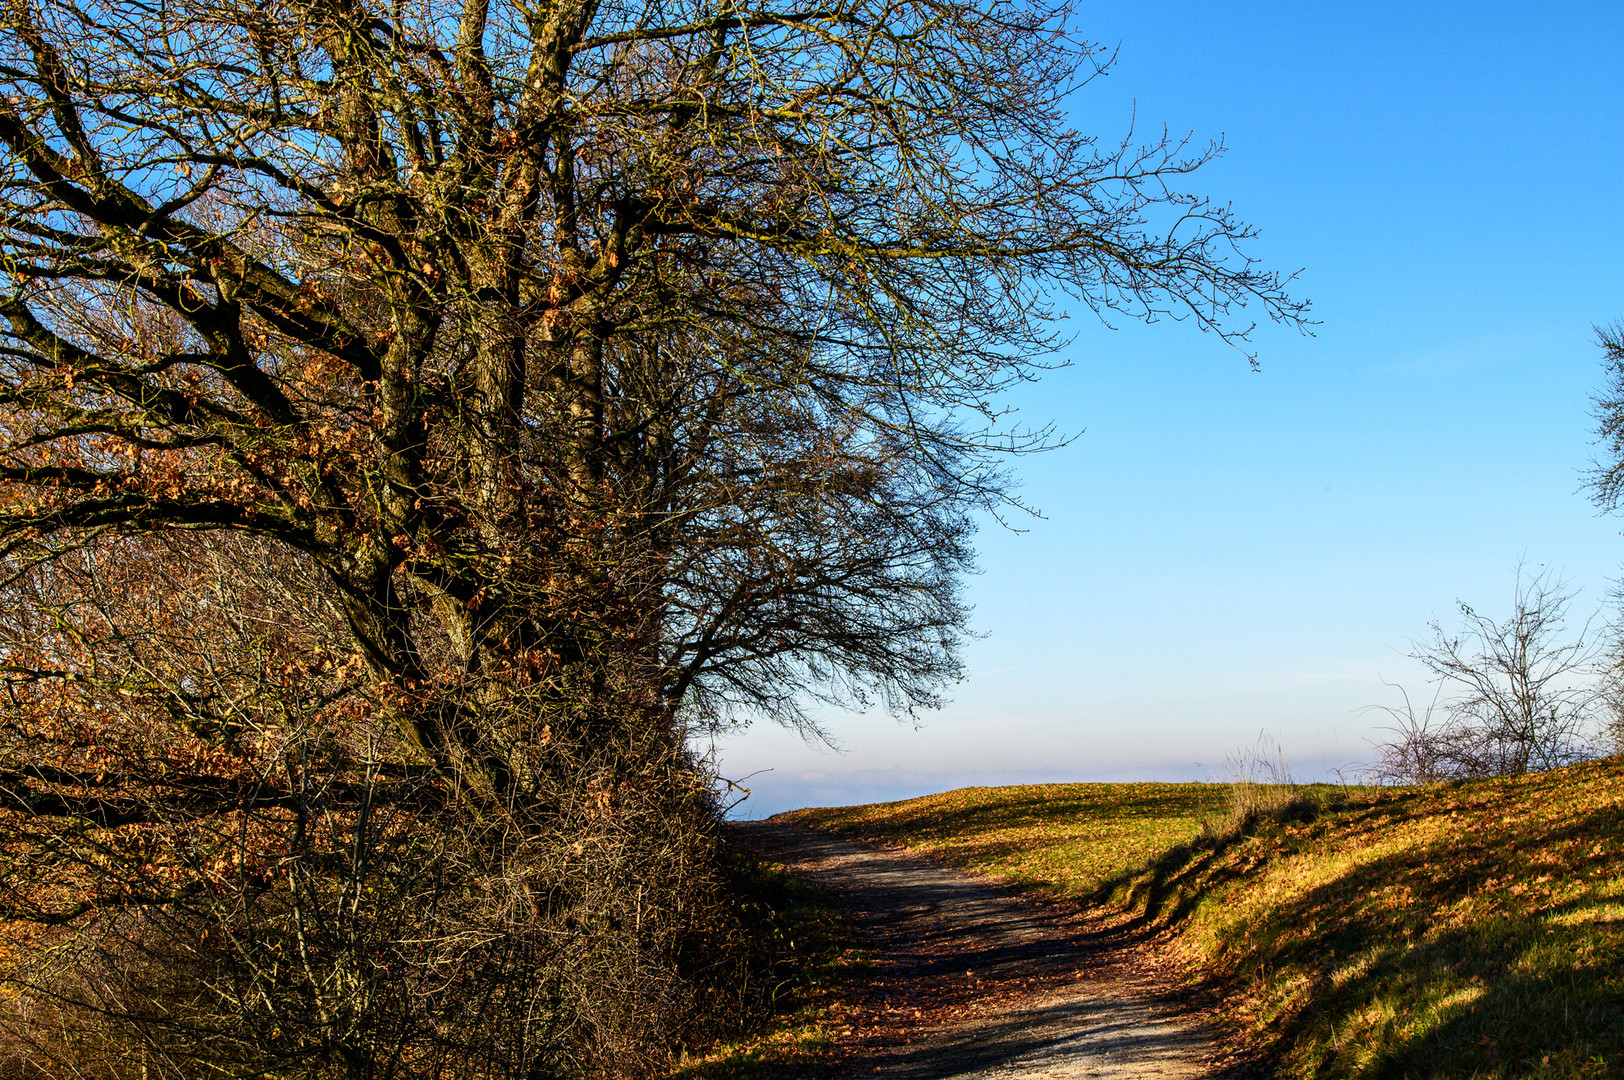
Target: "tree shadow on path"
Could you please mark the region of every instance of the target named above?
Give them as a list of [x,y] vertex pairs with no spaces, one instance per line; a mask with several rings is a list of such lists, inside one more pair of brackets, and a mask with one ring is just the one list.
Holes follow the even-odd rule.
[[1213,1048],[1195,996],[1143,946],[1145,935],[1109,928],[1063,905],[1035,902],[1015,889],[977,879],[908,853],[868,847],[796,826],[743,822],[732,829],[734,842],[786,865],[837,902],[870,961],[864,977],[850,989],[850,1020],[827,1076],[885,1075],[920,1080],[953,1080],[983,1075],[1014,1078],[1202,1076]]

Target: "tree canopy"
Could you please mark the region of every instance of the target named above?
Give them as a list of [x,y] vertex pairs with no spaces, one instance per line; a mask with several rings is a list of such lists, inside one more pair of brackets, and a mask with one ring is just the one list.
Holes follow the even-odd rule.
[[[1210,329],[1240,300],[1296,319],[1279,279],[1233,252],[1247,232],[1226,210],[1167,187],[1213,152],[1099,143],[1066,127],[1066,95],[1098,54],[1068,37],[1061,13],[1027,5],[861,2],[814,9],[771,5],[249,4],[245,3],[14,5],[4,60],[6,396],[13,434],[3,475],[15,496],[1,527],[14,554],[52,550],[87,533],[231,529],[266,536],[312,556],[336,582],[354,636],[380,678],[423,683],[436,666],[411,616],[433,606],[458,668],[477,669],[575,637],[541,612],[558,599],[643,641],[648,678],[668,703],[796,709],[784,688],[798,672],[916,704],[953,668],[951,643],[961,615],[951,584],[968,557],[966,513],[1001,493],[989,452],[1032,444],[998,425],[998,394],[1052,347],[1052,289],[1097,308],[1187,314]],[[437,754],[463,736],[414,719],[410,739]]]

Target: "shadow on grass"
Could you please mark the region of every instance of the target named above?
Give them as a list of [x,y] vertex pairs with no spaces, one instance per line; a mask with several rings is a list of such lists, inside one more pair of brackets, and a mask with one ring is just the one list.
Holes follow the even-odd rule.
[[[1217,961],[1237,987],[1256,988],[1271,1052],[1290,1074],[1328,1078],[1624,1076],[1624,933],[1615,863],[1603,867],[1596,854],[1624,840],[1624,823],[1615,805],[1565,815],[1540,830],[1501,814],[1518,806],[1514,800],[1479,802],[1462,821],[1441,817],[1435,791],[1391,795],[1370,806],[1348,808],[1316,835],[1266,815],[1221,834],[1210,833],[1167,852],[1135,874],[1118,875],[1095,895],[1134,912],[1137,927],[1175,926],[1197,918],[1217,937]],[[1279,899],[1261,900],[1231,887],[1280,857],[1309,851],[1313,841],[1331,848],[1351,835],[1399,840],[1396,850],[1366,858],[1306,889],[1281,888]],[[1598,880],[1604,887],[1574,890],[1580,880]],[[1311,811],[1300,807],[1294,824],[1305,825]]]
[[[1087,899],[1094,904],[1110,904],[1138,912],[1129,927],[1183,923],[1206,896],[1246,875],[1252,865],[1243,862],[1223,863],[1225,854],[1255,838],[1261,829],[1282,825],[1311,823],[1324,813],[1344,808],[1345,804],[1333,791],[1288,788],[1259,803],[1233,811],[1228,819],[1215,824],[1209,819],[1193,839],[1169,848],[1142,867],[1118,873],[1101,882]],[[1167,910],[1169,899],[1175,906]]]

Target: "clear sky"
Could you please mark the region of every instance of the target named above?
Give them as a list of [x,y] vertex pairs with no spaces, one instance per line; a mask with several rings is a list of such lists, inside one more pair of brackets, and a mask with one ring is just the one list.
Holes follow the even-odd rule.
[[1304,268],[1296,291],[1314,301],[1315,337],[1263,327],[1256,338],[1262,371],[1187,323],[1107,328],[1078,321],[1070,363],[1018,401],[1026,417],[1084,433],[1070,448],[1019,464],[1024,497],[1045,513],[1019,535],[989,525],[980,536],[982,574],[969,585],[977,640],[951,705],[914,728],[882,714],[828,716],[840,753],[759,724],[719,745],[720,768],[755,791],[737,814],[759,817],[791,806],[889,799],[968,784],[1052,780],[1223,778],[1226,755],[1269,734],[1304,779],[1369,757],[1380,719],[1360,707],[1394,701],[1382,678],[1425,689],[1425,675],[1402,653],[1460,598],[1497,617],[1507,611],[1518,558],[1559,568],[1581,591],[1576,610],[1601,606],[1624,560],[1623,520],[1598,517],[1580,486],[1593,449],[1588,402],[1602,375],[1592,325],[1624,318],[1624,4],[1081,3],[1076,22],[1083,35],[1121,48],[1117,67],[1076,99],[1077,126],[1112,139],[1128,125],[1225,138],[1228,154],[1192,182],[1262,230],[1252,250],[1277,269]]

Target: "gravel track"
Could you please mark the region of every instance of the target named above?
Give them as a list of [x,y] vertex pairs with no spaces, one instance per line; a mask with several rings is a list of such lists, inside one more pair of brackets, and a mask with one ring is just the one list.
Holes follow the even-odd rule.
[[767,821],[730,826],[739,844],[776,860],[835,900],[873,966],[853,989],[829,1076],[843,1078],[883,1076],[913,1080],[1027,1080],[1163,1078],[1173,1080],[1208,1076],[1214,1045],[1174,968],[1129,935],[1057,905],[1040,904],[1007,889],[905,852],[863,845],[804,828]]

